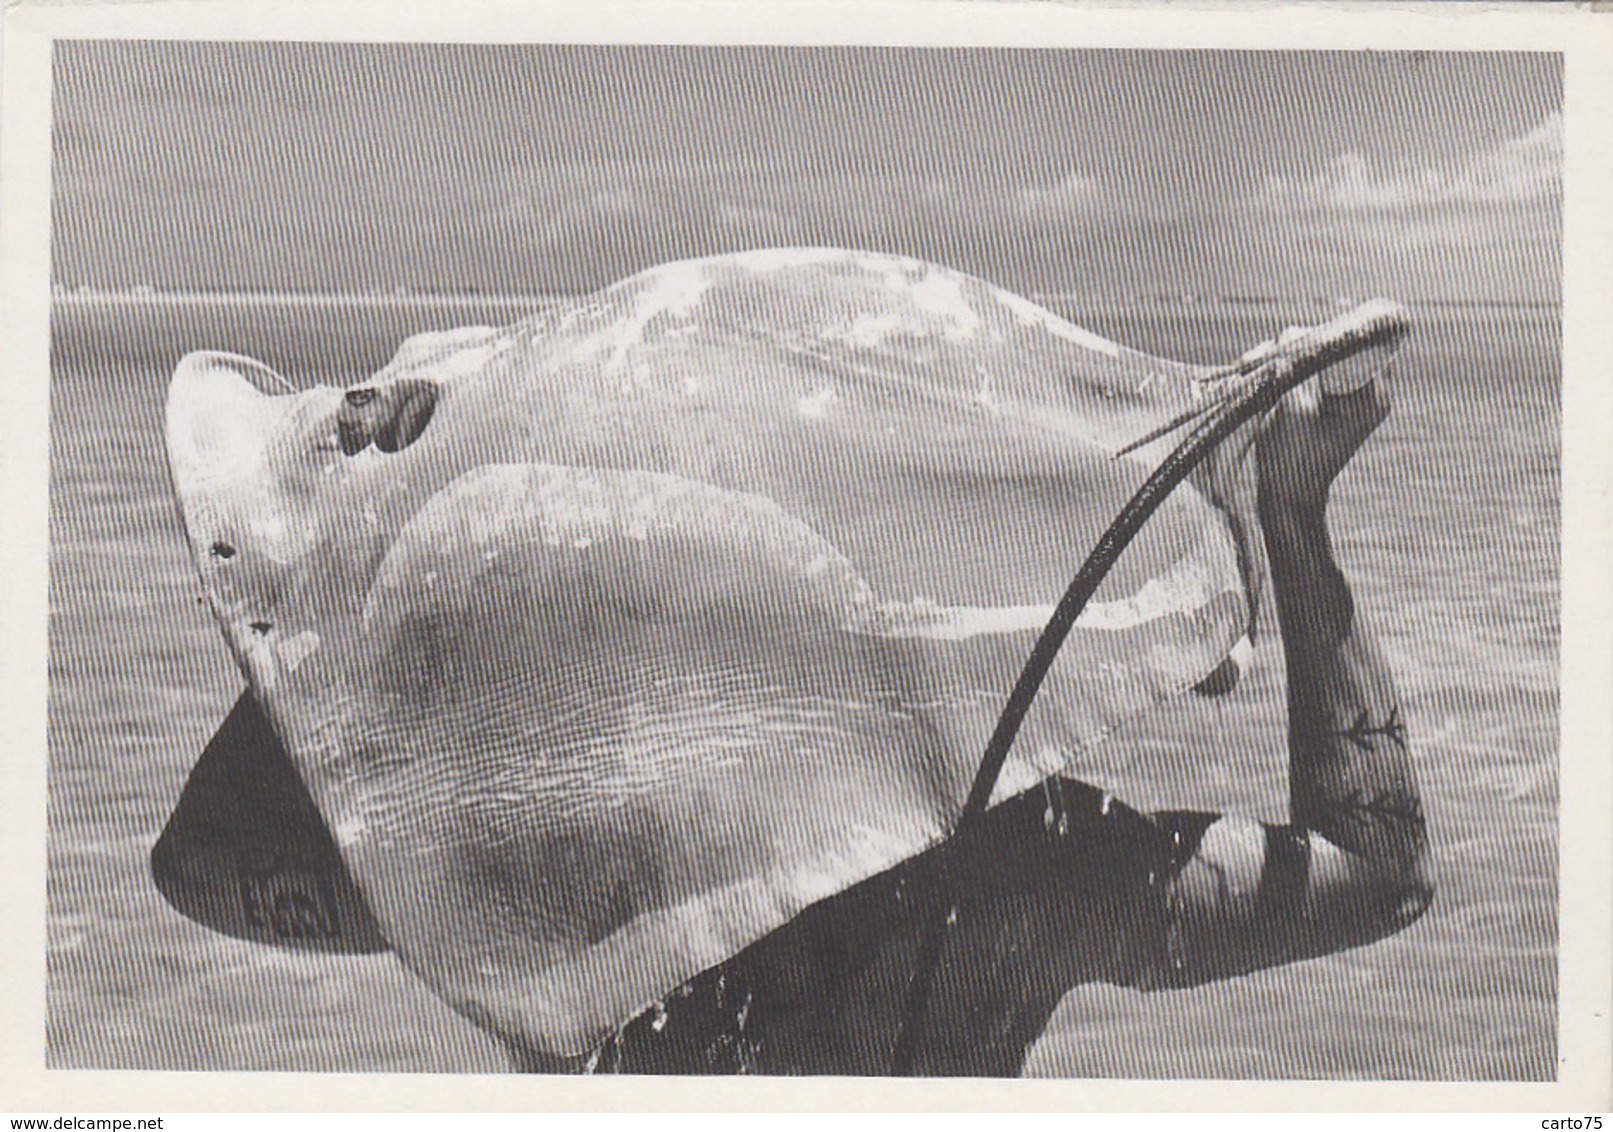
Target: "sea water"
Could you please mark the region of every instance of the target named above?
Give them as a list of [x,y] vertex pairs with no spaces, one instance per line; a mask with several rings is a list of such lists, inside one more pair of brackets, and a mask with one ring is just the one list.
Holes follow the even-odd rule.
[[[1331,511],[1338,555],[1396,673],[1431,825],[1439,890],[1431,911],[1407,932],[1359,949],[1185,991],[1150,994],[1095,984],[1069,994],[1026,1066],[1036,1076],[1550,1080],[1556,1066],[1561,357],[1557,308],[1414,306],[1417,328],[1397,364],[1394,415],[1340,480]],[[181,918],[151,884],[146,857],[200,751],[244,685],[204,607],[182,542],[163,463],[162,401],[174,362],[189,349],[226,349],[259,357],[297,382],[345,383],[377,369],[408,334],[474,323],[504,325],[538,308],[542,300],[193,301],[59,300],[52,315],[48,813],[48,1064],[61,1068],[488,1071],[506,1066],[497,1044],[435,998],[388,956],[352,958],[292,953],[228,939]],[[1190,808],[1286,819],[1282,657],[1268,609],[1253,667],[1235,694],[1215,702],[1186,697],[1138,722],[1112,740],[1105,786],[1138,808]],[[1223,362],[1290,323],[1337,313],[1314,303],[1120,303],[1067,299],[1058,312],[1106,337],[1162,356]]]

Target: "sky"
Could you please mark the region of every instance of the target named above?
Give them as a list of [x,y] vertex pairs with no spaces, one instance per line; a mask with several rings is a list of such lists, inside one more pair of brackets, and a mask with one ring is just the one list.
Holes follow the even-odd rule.
[[53,278],[58,284],[203,290],[585,292],[664,260],[770,245],[851,245],[928,258],[1022,291],[1107,295],[1196,294],[1556,301],[1561,295],[1562,74],[1560,56],[1522,53],[1242,52],[62,42],[57,47],[53,93]]

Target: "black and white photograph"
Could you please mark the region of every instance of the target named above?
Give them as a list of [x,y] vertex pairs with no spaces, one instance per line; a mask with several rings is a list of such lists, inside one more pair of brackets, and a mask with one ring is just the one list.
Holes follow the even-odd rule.
[[48,489],[42,779],[43,1068],[58,1071],[1018,1078],[1115,1081],[1552,1084],[1564,1070],[1564,763],[1609,752],[1564,749],[1564,367],[1566,62],[1563,50],[989,44],[281,40],[189,35],[57,38],[49,47],[48,374]]

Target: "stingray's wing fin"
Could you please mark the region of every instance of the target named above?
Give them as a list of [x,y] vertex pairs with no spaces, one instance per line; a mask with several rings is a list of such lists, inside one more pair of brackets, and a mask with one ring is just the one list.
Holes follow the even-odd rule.
[[150,855],[153,878],[164,897],[181,913],[211,929],[249,941],[307,950],[343,953],[368,953],[388,950],[388,944],[349,873],[306,788],[251,692],[243,693],[198,760],[175,809]]
[[[347,860],[401,959],[443,996],[496,1032],[553,1055],[583,1054],[648,1002],[732,955],[817,902],[920,852],[946,834],[999,711],[1005,674],[1022,662],[1047,613],[1038,607],[955,607],[877,593],[833,543],[771,501],[666,474],[501,463],[461,476],[409,522],[377,572],[360,632],[322,646],[344,664],[347,749],[369,769],[360,786],[321,802]],[[1208,526],[1212,538],[1154,584],[1106,609],[1104,623],[1079,626],[1002,779],[1010,793],[1064,769],[1125,716],[1204,677],[1237,638],[1244,608],[1227,539]]]

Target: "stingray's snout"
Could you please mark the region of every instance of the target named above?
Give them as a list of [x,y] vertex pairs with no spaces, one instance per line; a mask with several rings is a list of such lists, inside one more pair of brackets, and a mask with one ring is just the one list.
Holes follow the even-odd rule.
[[166,408],[166,436],[170,468],[182,503],[193,497],[208,496],[224,485],[255,477],[266,459],[269,440],[280,430],[295,401],[291,386],[270,368],[250,358],[220,352],[208,351],[189,354],[181,360],[170,382]]
[[295,502],[302,494],[287,487],[310,475],[311,459],[294,458],[297,452],[314,450],[305,440],[320,416],[329,412],[327,395],[316,389],[299,393],[264,364],[236,355],[212,351],[189,354],[179,364],[170,383],[166,409],[166,435],[170,470],[181,519],[206,598],[244,670],[263,680],[284,635],[279,606],[314,538],[308,516]]
[[436,409],[440,389],[435,381],[417,379],[404,379],[391,382],[353,387],[346,392],[336,418],[339,445],[345,455],[354,455],[373,444],[382,453],[393,453],[406,448],[423,434]]

